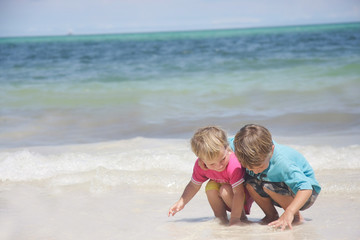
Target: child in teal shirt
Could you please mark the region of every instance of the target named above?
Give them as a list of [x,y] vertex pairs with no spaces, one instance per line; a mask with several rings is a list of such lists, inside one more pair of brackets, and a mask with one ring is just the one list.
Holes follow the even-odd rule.
[[[273,141],[270,133],[265,127],[253,124],[249,124],[240,129],[234,138],[230,140],[230,144],[240,162],[246,169],[247,174],[246,187],[251,196],[264,212],[265,214],[263,221],[274,227],[280,227],[284,229],[288,226],[291,230],[293,222],[302,221],[302,217],[299,211],[309,208],[315,201],[321,190],[321,188],[315,177],[313,169],[303,155],[291,148],[277,143]],[[281,207],[286,211],[279,217],[274,205]]]

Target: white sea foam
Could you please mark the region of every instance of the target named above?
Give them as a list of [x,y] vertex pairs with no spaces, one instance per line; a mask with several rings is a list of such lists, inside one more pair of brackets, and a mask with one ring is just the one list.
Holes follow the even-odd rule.
[[[173,140],[137,138],[118,142],[52,147],[42,147],[4,151],[0,152],[0,181],[4,183],[15,183],[42,184],[53,187],[79,185],[83,185],[92,190],[96,190],[125,184],[136,187],[151,187],[179,191],[189,180],[195,159],[195,155],[191,152],[188,142],[184,140]],[[338,171],[355,171],[355,176],[360,170],[360,163],[358,159],[360,152],[360,145],[355,145],[344,147],[318,146],[310,145],[306,146],[290,145],[304,154],[325,186],[329,186],[326,191],[332,192],[354,190],[345,180],[337,185],[330,181],[331,177],[322,179],[321,176],[329,174],[339,174]]]
[[314,169],[318,171],[325,170],[356,170],[354,169],[360,170],[360,163],[359,159],[360,153],[360,145],[352,145],[344,147],[319,146],[313,146],[291,146],[296,149],[303,154],[310,163]]

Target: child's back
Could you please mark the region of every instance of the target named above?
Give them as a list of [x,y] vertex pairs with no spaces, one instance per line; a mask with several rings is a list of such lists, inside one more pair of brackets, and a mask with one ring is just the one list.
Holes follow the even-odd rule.
[[[292,191],[296,194],[299,189],[310,189],[314,188],[317,193],[319,193],[321,189],[320,185],[315,178],[315,174],[312,167],[302,154],[290,147],[273,142],[275,147],[272,158],[270,160],[268,169],[262,172],[261,177],[263,181],[276,182],[283,182],[290,187]],[[247,170],[248,174],[252,176],[256,176],[253,171]]]

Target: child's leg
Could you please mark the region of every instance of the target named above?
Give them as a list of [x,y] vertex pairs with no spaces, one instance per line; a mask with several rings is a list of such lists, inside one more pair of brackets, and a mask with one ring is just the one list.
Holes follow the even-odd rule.
[[270,197],[264,197],[262,196],[258,193],[257,192],[251,184],[246,184],[246,188],[248,191],[250,195],[263,211],[265,213],[265,217],[262,220],[262,222],[267,223],[269,223],[278,219],[279,217],[277,210],[276,210]]
[[[233,197],[234,195],[232,187],[230,184],[222,184],[219,191],[220,197],[222,198],[226,205],[229,210],[231,211],[232,203],[233,205]],[[246,213],[245,215],[245,211],[243,208],[242,214],[240,219],[243,220],[247,220]]]
[[223,223],[227,223],[228,221],[226,209],[226,204],[220,196],[219,192],[220,188],[220,184],[217,183],[213,181],[209,181],[206,187],[206,194],[210,205],[214,213],[215,217],[220,219]]
[[226,205],[229,210],[231,210],[232,202],[234,193],[233,195],[233,192],[232,187],[228,184],[222,184],[219,190],[219,194],[221,198],[222,198]]
[[[264,191],[276,202],[285,210],[291,203],[293,201],[294,197],[290,195],[283,195],[275,192],[265,187],[264,186]],[[303,221],[303,218],[299,211],[298,212],[294,214],[294,218],[293,222],[299,222]]]

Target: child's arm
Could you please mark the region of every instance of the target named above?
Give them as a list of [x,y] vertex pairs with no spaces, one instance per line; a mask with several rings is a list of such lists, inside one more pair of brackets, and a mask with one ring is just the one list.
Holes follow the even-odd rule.
[[244,188],[243,184],[241,184],[233,188],[233,193],[234,193],[231,210],[231,215],[229,223],[229,225],[233,225],[237,223],[241,222],[240,219],[244,206],[245,196]]
[[312,190],[299,190],[296,195],[292,202],[290,204],[286,209],[284,213],[281,215],[279,219],[270,223],[269,225],[277,228],[280,227],[283,231],[288,225],[291,230],[292,228],[292,222],[294,218],[294,216],[306,202],[312,194]]
[[201,185],[194,184],[194,183],[190,181],[185,188],[183,193],[180,199],[169,209],[168,216],[172,215],[173,216],[178,212],[182,210],[189,201],[194,197],[201,187]]

